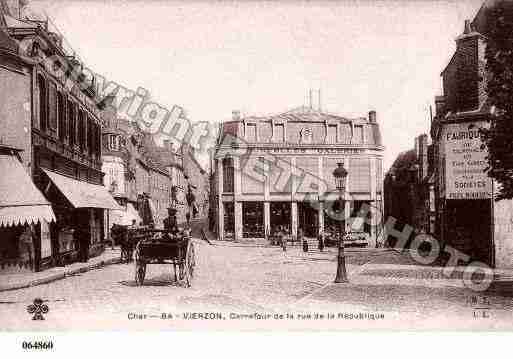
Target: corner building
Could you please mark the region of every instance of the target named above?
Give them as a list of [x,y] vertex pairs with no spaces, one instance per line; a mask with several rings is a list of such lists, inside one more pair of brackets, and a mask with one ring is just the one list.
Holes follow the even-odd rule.
[[[231,121],[224,122],[221,126],[218,141],[212,158],[215,229],[220,239],[242,240],[251,238],[263,240],[279,226],[285,226],[295,239],[300,228],[306,237],[315,237],[321,232],[335,231],[341,223],[332,215],[338,195],[332,173],[341,161],[349,172],[342,220],[346,230],[365,232],[368,246],[376,246],[380,230],[376,228],[382,221],[381,217],[383,198],[382,163],[383,147],[375,110],[370,112],[368,117],[351,119],[302,107],[279,115],[241,118],[237,111],[233,112]],[[377,208],[379,215],[371,216],[370,221],[355,221],[364,202]]]

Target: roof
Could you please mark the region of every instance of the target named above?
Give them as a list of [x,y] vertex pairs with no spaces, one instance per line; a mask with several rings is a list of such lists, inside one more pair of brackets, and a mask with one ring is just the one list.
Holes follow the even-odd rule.
[[[231,143],[232,145],[237,144],[239,136],[243,136],[241,129],[245,122],[269,123],[273,122],[312,123],[325,123],[336,124],[336,123],[348,125],[355,124],[359,125],[364,124],[368,126],[367,130],[372,144],[382,146],[382,140],[379,125],[376,121],[371,122],[365,117],[349,118],[335,114],[330,113],[317,110],[308,107],[302,106],[282,113],[264,116],[250,116],[244,117],[238,120],[234,120],[222,122],[217,142],[218,145],[223,144],[227,145]],[[343,140],[337,143],[342,144]]]
[[12,39],[4,30],[0,28],[0,49],[6,50],[10,52],[16,53],[18,50],[18,45],[15,40]]
[[325,112],[320,111],[304,106],[299,106],[301,107],[294,108],[288,111],[278,114],[263,116],[250,116],[242,118],[238,121],[234,121],[226,122],[224,123],[233,123],[245,121],[250,120],[259,121],[263,121],[284,120],[296,122],[323,122],[329,120],[339,121],[344,122],[349,122],[353,121],[353,120],[337,115]]
[[40,220],[44,220],[48,222],[55,221],[55,217],[50,204],[35,185],[23,166],[14,154],[0,153],[0,170],[3,174],[0,177],[0,226],[5,226],[39,222]]
[[34,29],[38,27],[37,23],[19,20],[13,17],[8,15],[4,15],[4,20],[7,27],[11,28],[30,29]]

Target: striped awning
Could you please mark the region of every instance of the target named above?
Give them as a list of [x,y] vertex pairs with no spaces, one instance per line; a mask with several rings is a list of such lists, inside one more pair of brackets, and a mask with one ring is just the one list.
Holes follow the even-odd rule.
[[86,182],[73,179],[46,169],[42,169],[50,179],[52,182],[69,201],[74,208],[98,208],[118,210],[122,210],[105,186],[96,185]]
[[15,154],[1,153],[0,158],[0,226],[7,226],[29,224],[34,224],[43,220],[48,222],[55,221],[55,216],[50,204],[35,185],[27,172]]
[[124,210],[113,210],[109,213],[111,213],[111,221],[110,219],[111,224],[126,225],[131,225],[134,219],[138,225],[142,220],[137,211],[131,203],[127,203],[127,208]]

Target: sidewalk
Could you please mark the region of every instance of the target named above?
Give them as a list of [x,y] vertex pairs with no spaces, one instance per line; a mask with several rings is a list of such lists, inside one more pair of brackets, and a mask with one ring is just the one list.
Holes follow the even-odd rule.
[[100,255],[89,259],[87,263],[78,262],[62,267],[54,267],[40,272],[36,272],[17,274],[10,274],[0,275],[0,292],[25,288],[48,283],[81,273],[100,268],[104,266],[120,263],[120,250],[118,246],[113,249],[109,247]]

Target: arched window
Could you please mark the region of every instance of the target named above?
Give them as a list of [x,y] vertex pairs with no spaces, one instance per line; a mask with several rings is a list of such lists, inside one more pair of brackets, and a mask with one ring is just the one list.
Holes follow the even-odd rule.
[[67,136],[66,119],[65,99],[62,93],[58,93],[58,131],[59,139],[64,142]]
[[42,131],[46,131],[47,127],[47,89],[45,79],[40,74],[37,79],[39,98],[38,96],[39,104],[39,126]]

